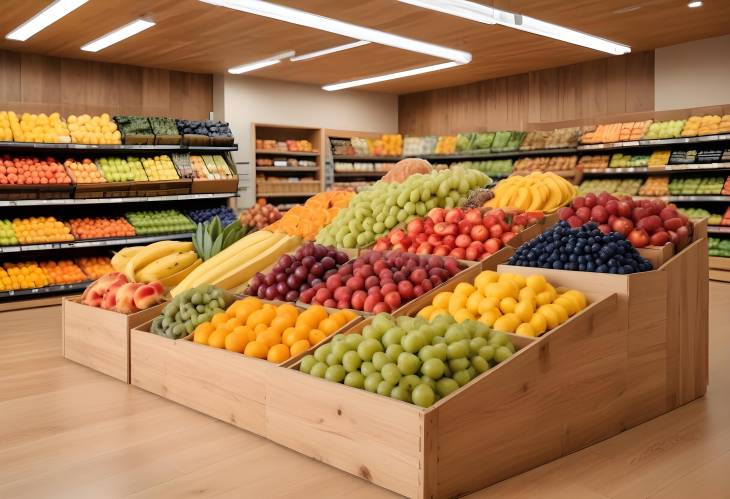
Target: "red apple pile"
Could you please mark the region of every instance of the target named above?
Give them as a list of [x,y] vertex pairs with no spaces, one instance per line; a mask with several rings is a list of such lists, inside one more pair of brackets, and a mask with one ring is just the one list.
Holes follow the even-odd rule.
[[578,227],[589,221],[597,222],[601,231],[605,233],[616,232],[623,234],[635,248],[642,248],[649,245],[661,246],[671,241],[679,251],[689,243],[691,236],[691,225],[687,216],[677,210],[675,204],[668,204],[661,200],[635,200],[630,196],[615,197],[605,191],[598,195],[591,193],[576,197],[570,206],[559,209],[559,216],[573,227]]
[[394,311],[403,304],[423,294],[451,278],[461,270],[456,259],[431,255],[420,255],[394,251],[386,252],[370,250],[364,252],[356,259],[341,266],[322,283],[318,283],[300,294],[300,300],[305,303],[319,304],[327,307],[346,308],[375,313]]
[[421,254],[430,254],[440,256],[450,256],[471,261],[483,260],[500,249],[528,225],[543,217],[542,213],[520,213],[508,214],[501,209],[483,211],[478,208],[463,210],[459,208],[446,209],[434,208],[424,218],[417,218],[408,223],[405,229],[396,228],[376,242],[374,249],[379,251],[390,250]]

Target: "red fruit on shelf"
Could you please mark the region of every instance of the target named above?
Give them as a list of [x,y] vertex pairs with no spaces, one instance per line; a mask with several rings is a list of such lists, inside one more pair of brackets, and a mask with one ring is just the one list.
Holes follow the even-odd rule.
[[445,216],[446,210],[442,208],[433,208],[433,209],[429,211],[427,216],[435,223],[443,222],[445,220]]
[[628,218],[631,217],[633,207],[633,203],[623,200],[618,202],[618,216]]
[[576,228],[581,226],[584,224],[584,220],[579,217],[579,216],[575,215],[570,217],[567,221],[572,228]]
[[459,234],[469,234],[473,226],[474,225],[470,222],[466,220],[463,220],[458,223],[458,226]]
[[495,238],[489,238],[484,244],[485,253],[492,254],[498,251],[502,246],[502,240]]
[[400,296],[406,300],[411,300],[414,296],[413,290],[414,286],[412,282],[408,280],[404,280],[399,282],[397,286],[397,290]]
[[465,257],[467,260],[474,261],[478,261],[478,260],[481,255],[481,251],[479,251],[483,248],[480,246],[478,247],[470,246],[466,249],[465,253]]
[[391,310],[389,306],[385,303],[384,302],[380,302],[375,305],[372,312],[376,314],[381,313],[386,313],[391,312]]
[[456,237],[455,242],[456,246],[460,248],[466,248],[470,245],[472,241],[470,237],[465,234],[461,234]]
[[503,233],[501,237],[501,241],[505,244],[506,244],[511,240],[518,235],[514,232],[505,232],[507,233]]
[[424,223],[420,218],[416,218],[409,222],[407,226],[407,230],[409,234],[418,234],[424,232]]
[[619,202],[615,200],[610,200],[606,203],[605,207],[609,215],[618,215],[619,211]]
[[465,248],[459,247],[453,248],[450,253],[448,255],[458,259],[465,259]]
[[401,296],[396,290],[385,295],[384,302],[393,310],[397,309],[401,304]]
[[629,242],[636,248],[642,248],[648,245],[650,241],[649,236],[645,230],[640,228],[636,228],[631,231],[628,237]]
[[380,291],[381,291],[382,295],[386,295],[391,292],[396,291],[397,291],[397,285],[393,282],[389,282],[384,284],[383,284]]
[[575,214],[574,210],[570,207],[564,207],[559,209],[558,211],[558,215],[561,220],[567,220]]
[[572,203],[572,207],[577,210],[578,209],[585,206],[585,197],[581,196],[578,196],[573,199]]
[[490,228],[499,222],[498,218],[495,215],[491,214],[486,214],[483,218],[483,225],[489,229]]
[[669,242],[670,238],[669,233],[663,230],[654,233],[650,238],[650,244],[657,246],[662,246]]
[[367,297],[367,293],[363,290],[359,290],[354,292],[351,298],[351,303],[353,308],[357,310],[363,310],[365,301]]
[[445,221],[449,223],[456,224],[461,221],[464,217],[463,211],[459,208],[452,208],[454,209],[448,210],[445,216]]
[[472,225],[481,224],[482,220],[482,216],[480,210],[476,208],[471,209],[467,210],[464,216],[464,220],[470,222]]
[[479,225],[475,225],[471,230],[469,235],[473,241],[477,241],[482,242],[486,241],[489,237],[489,233],[488,229],[484,226],[483,226],[480,221]]
[[644,218],[650,215],[649,210],[642,206],[638,206],[640,207],[635,207],[632,211],[632,218],[634,223],[636,223],[643,218]]
[[588,222],[591,218],[591,208],[587,207],[586,205],[575,210],[575,216],[576,216],[581,219],[584,223]]
[[611,227],[614,232],[622,233],[626,238],[634,228],[633,222],[627,218],[619,217],[611,224]]
[[662,222],[661,218],[657,215],[650,215],[650,216],[640,219],[636,225],[636,227],[645,230],[649,234],[653,234],[657,230],[662,227]]
[[433,250],[433,254],[436,255],[441,256],[445,256],[449,254],[450,250],[448,247],[441,245],[439,246],[438,246]]
[[677,217],[678,217],[678,212],[675,205],[669,205],[664,207],[659,214],[660,218],[664,221]]
[[600,224],[604,224],[608,220],[609,214],[608,210],[604,206],[600,205],[595,205],[591,210],[590,220],[594,221]]
[[490,236],[493,238],[498,238],[504,231],[504,230],[501,224],[497,223],[497,224],[491,226],[489,229]]
[[592,208],[597,205],[598,201],[597,196],[593,193],[588,193],[585,197],[585,202],[584,206],[590,208]]
[[684,225],[681,218],[677,217],[673,217],[675,218],[670,218],[664,221],[663,226],[666,230],[672,231],[676,231],[681,227]]

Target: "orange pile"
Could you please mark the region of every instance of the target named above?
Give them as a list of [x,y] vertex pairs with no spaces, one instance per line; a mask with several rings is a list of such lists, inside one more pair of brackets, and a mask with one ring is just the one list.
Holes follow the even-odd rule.
[[92,183],[104,183],[106,180],[93,162],[89,159],[85,159],[81,162],[78,162],[72,159],[67,159],[64,164],[71,172],[77,183],[81,183],[85,184]]
[[13,227],[18,241],[22,244],[27,244],[74,241],[74,237],[71,234],[68,226],[52,217],[31,217],[24,219],[13,219]]
[[69,284],[78,282],[87,281],[88,277],[84,273],[72,260],[62,260],[57,262],[54,261],[42,262],[39,267],[44,271],[51,285],[56,285]]
[[286,212],[281,219],[265,228],[274,232],[283,232],[292,236],[299,236],[308,240],[314,240],[319,231],[332,221],[341,208],[347,207],[350,201],[355,194],[351,192],[341,191],[330,191],[317,194],[306,201],[304,205],[296,205]]
[[29,262],[11,263],[4,263],[2,268],[0,268],[0,291],[16,290],[23,289],[38,288],[46,286],[49,284],[47,276],[34,260]]
[[82,257],[77,260],[78,264],[83,271],[91,280],[95,280],[106,274],[115,272],[115,270],[111,264],[111,259],[107,257]]
[[132,225],[124,218],[108,218],[104,217],[98,218],[90,218],[73,219],[69,221],[75,236],[79,239],[114,238],[118,237],[135,236],[136,232]]
[[11,159],[6,155],[0,163],[0,184],[34,185],[57,184],[70,184],[71,180],[66,171],[63,165],[58,164],[51,157],[41,161],[37,158],[17,158]]
[[320,342],[356,317],[354,312],[347,310],[340,311],[329,314],[324,307],[316,305],[301,311],[293,305],[288,303],[276,306],[253,297],[248,297],[233,303],[224,313],[217,313],[212,319],[197,326],[193,334],[193,342],[240,353],[278,364],[306,350]]

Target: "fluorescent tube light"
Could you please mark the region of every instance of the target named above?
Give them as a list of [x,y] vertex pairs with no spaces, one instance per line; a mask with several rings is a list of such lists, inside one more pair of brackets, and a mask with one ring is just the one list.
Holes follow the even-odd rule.
[[295,56],[295,51],[287,51],[270,57],[266,59],[234,67],[228,69],[228,72],[232,74],[240,74],[252,71],[273,65],[279,63],[283,59]]
[[291,62],[297,62],[311,59],[334,53],[355,48],[366,45],[372,42],[362,40],[354,42],[337,46],[301,55],[289,58]]
[[142,19],[138,19],[111,32],[97,39],[82,46],[81,49],[88,52],[97,52],[137,34],[155,25],[155,23],[149,20]]
[[688,7],[691,8],[697,8],[702,6],[704,2],[700,1],[692,1],[688,3]]
[[487,24],[497,24],[566,42],[615,55],[628,53],[632,50],[628,46],[558,25],[515,13],[505,11],[465,0],[398,0],[401,2]]
[[337,34],[358,40],[362,40],[420,53],[464,64],[471,62],[471,54],[466,52],[408,38],[378,30],[352,24],[288,7],[282,6],[261,0],[199,0],[209,4],[221,6],[248,13]]
[[324,90],[331,91],[339,90],[396,79],[412,76],[454,67],[461,65],[453,61],[444,63],[417,68],[393,73],[370,77],[338,83],[326,85],[322,87]]
[[41,31],[86,3],[89,0],[56,0],[31,18],[7,34],[5,38],[20,41],[25,41],[37,33]]

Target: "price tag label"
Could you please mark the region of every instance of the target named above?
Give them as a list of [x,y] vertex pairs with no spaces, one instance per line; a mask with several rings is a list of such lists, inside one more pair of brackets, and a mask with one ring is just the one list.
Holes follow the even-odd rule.
[[36,294],[40,291],[39,290],[38,288],[34,288],[30,290],[31,294]]
[[623,143],[624,147],[628,147],[637,146],[639,145],[639,141],[627,141]]

